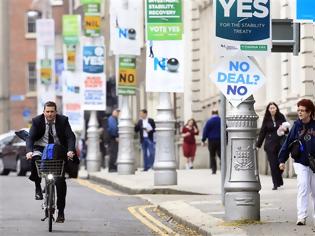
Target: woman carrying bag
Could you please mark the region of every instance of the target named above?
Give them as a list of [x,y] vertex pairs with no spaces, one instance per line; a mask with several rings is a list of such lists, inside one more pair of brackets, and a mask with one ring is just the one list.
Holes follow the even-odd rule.
[[297,198],[297,225],[305,225],[307,216],[308,202],[309,193],[311,193],[313,204],[313,223],[315,223],[315,172],[309,166],[309,158],[315,158],[315,125],[314,114],[315,108],[313,102],[308,99],[302,99],[297,104],[298,110],[297,108],[298,117],[289,133],[287,138],[282,147],[279,153],[279,168],[284,171],[285,165],[290,153],[295,162],[292,164],[297,175],[297,191],[298,189]]

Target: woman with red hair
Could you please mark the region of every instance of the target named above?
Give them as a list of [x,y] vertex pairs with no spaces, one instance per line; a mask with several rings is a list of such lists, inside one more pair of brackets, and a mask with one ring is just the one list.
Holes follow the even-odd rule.
[[282,147],[279,153],[279,168],[284,171],[285,167],[285,163],[289,156],[289,149],[290,145],[294,140],[298,139],[300,142],[298,154],[295,158],[293,164],[295,172],[297,175],[297,186],[298,190],[297,197],[297,225],[306,225],[306,219],[308,215],[307,211],[308,207],[309,193],[311,193],[313,204],[313,222],[315,225],[315,174],[309,166],[309,156],[315,157],[315,123],[314,116],[315,108],[314,104],[311,100],[307,99],[301,99],[297,104],[297,111],[298,117],[289,133],[287,138]]

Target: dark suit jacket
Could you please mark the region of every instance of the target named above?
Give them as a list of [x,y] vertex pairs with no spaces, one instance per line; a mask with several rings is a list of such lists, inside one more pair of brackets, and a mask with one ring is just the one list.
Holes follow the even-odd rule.
[[282,123],[286,121],[285,117],[282,115],[276,120],[276,124],[275,128],[273,122],[270,118],[270,120],[264,120],[260,131],[256,145],[256,146],[260,148],[261,147],[264,140],[265,140],[264,145],[264,149],[267,153],[268,152],[278,153],[281,147],[281,143],[283,138],[285,138],[286,137],[282,136],[281,137],[277,135],[277,130]]
[[[75,153],[75,145],[76,139],[74,134],[72,130],[67,117],[62,115],[57,114],[56,116],[55,123],[56,133],[61,145],[63,145],[66,149],[67,147],[67,151],[74,151]],[[26,146],[27,152],[29,152],[33,151],[34,147],[34,143],[40,139],[44,136],[46,127],[44,114],[37,116],[32,119],[32,125],[29,132],[29,136],[26,141]]]
[[[140,132],[140,142],[143,142],[143,122],[141,118],[136,125],[135,128],[135,132]],[[151,125],[152,129],[152,130],[148,132],[148,137],[152,142],[153,140],[153,133],[155,132],[155,128],[156,128],[154,120],[152,118],[148,118],[148,123]]]

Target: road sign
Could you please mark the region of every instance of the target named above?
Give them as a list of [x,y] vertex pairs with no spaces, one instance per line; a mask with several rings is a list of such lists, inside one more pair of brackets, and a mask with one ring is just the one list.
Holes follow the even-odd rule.
[[212,80],[217,86],[231,104],[236,107],[251,95],[264,84],[265,78],[263,74],[253,61],[248,57],[238,55],[232,58],[225,58],[214,71],[211,75]]

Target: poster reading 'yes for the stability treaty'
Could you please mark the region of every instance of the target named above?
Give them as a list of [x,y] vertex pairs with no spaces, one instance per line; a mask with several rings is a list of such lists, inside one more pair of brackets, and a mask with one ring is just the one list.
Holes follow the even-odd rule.
[[271,34],[270,0],[214,0],[215,31],[215,43],[216,55],[224,56],[233,53],[241,52],[246,55],[256,56],[265,55],[271,52],[272,41]]
[[146,46],[147,50],[146,57],[146,92],[184,92],[184,73],[183,41],[171,40],[169,41],[148,41]]

